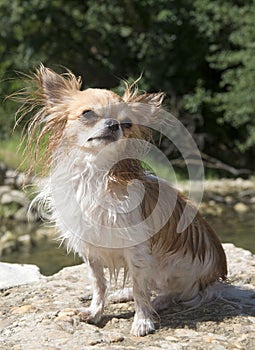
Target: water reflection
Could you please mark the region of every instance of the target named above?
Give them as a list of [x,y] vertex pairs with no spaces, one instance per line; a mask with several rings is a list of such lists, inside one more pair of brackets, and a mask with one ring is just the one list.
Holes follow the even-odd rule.
[[13,252],[1,258],[1,262],[11,262],[29,264],[34,264],[39,266],[41,273],[45,275],[51,275],[57,272],[64,267],[79,264],[83,262],[78,256],[71,253],[68,256],[64,247],[59,247],[57,243],[53,241],[45,241],[43,244],[32,247],[29,251],[21,249],[20,251]]
[[206,217],[209,222],[215,230],[220,238],[225,243],[232,243],[237,246],[251,251],[255,255],[255,211],[251,208],[247,211],[243,213],[236,213],[232,208],[224,207],[221,216],[208,216]]

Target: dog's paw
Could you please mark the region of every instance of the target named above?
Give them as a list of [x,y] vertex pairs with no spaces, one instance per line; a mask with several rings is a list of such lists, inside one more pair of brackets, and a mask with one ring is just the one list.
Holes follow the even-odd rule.
[[153,323],[150,318],[145,318],[147,319],[138,319],[134,320],[132,326],[131,330],[131,334],[135,336],[144,336],[150,333],[154,333],[155,332],[155,328]]
[[77,309],[77,312],[79,316],[81,321],[88,323],[97,324],[99,323],[102,317],[102,313],[100,312],[96,312],[90,309],[91,308],[86,308],[80,307],[82,308]]

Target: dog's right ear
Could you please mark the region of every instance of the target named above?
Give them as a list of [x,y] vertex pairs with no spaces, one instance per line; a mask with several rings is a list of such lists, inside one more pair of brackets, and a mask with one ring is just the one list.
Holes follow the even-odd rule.
[[36,69],[35,77],[40,86],[41,94],[42,99],[50,106],[53,106],[57,104],[62,103],[71,95],[75,93],[80,90],[82,81],[80,77],[76,78],[72,72],[68,71],[62,75],[58,74],[52,70],[45,67],[41,64],[37,70]]

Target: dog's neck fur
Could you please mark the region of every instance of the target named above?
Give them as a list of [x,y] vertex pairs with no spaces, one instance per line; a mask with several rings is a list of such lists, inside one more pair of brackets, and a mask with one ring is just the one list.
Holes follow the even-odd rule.
[[[142,211],[140,205],[144,195],[144,190],[140,183],[145,177],[145,172],[139,160],[126,159],[122,160],[107,172],[102,168],[93,162],[94,158],[86,155],[77,149],[66,151],[63,149],[59,151],[59,156],[56,155],[55,159],[49,180],[45,187],[35,201],[41,201],[43,206],[46,197],[51,199],[46,203],[47,208],[52,214],[52,221],[55,222],[61,233],[61,239],[67,243],[68,250],[73,249],[81,255],[86,243],[86,237],[93,237],[93,242],[107,246],[112,244],[109,237],[109,244],[107,235],[111,233],[109,228],[114,227],[120,231],[120,242],[127,240],[132,237],[133,231],[132,227],[140,222]],[[141,231],[147,232],[150,229],[144,224]],[[68,231],[71,226],[72,230]]]
[[135,179],[141,180],[144,174],[144,170],[139,160],[131,159],[124,159],[115,164],[114,167],[109,171],[108,176],[108,185],[114,187],[114,184],[124,185],[125,186],[131,181]]
[[[140,161],[135,159],[123,159],[119,161],[110,169],[102,167],[98,167],[95,163],[93,157],[91,160],[89,154],[87,158],[82,155],[78,155],[74,161],[71,159],[74,158],[70,155],[68,159],[69,166],[66,167],[66,160],[59,162],[61,163],[56,165],[58,169],[62,169],[64,175],[74,177],[79,181],[83,181],[89,186],[95,186],[94,190],[97,192],[101,190],[112,190],[123,187],[124,188],[131,183],[133,179],[142,180],[144,177],[145,170],[142,166]],[[81,156],[83,159],[81,162]],[[60,165],[63,164],[63,167]],[[90,192],[86,192],[87,194]]]

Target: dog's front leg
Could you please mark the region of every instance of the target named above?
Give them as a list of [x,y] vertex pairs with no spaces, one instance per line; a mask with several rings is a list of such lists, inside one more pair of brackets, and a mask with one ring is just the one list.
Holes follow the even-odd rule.
[[144,336],[155,331],[155,328],[153,322],[153,313],[155,312],[151,304],[150,297],[150,292],[148,288],[148,281],[150,277],[152,272],[151,267],[152,265],[151,256],[147,246],[143,246],[139,245],[131,250],[131,254],[129,258],[129,270],[132,278],[133,286],[133,296],[135,304],[135,314],[134,319],[131,330],[131,334],[138,336]]
[[106,280],[104,276],[104,270],[102,262],[98,259],[94,258],[88,258],[87,261],[89,274],[92,284],[93,294],[91,303],[89,308],[79,308],[79,314],[82,320],[86,322],[96,324],[100,322],[103,313],[104,307],[105,296],[106,288]]

